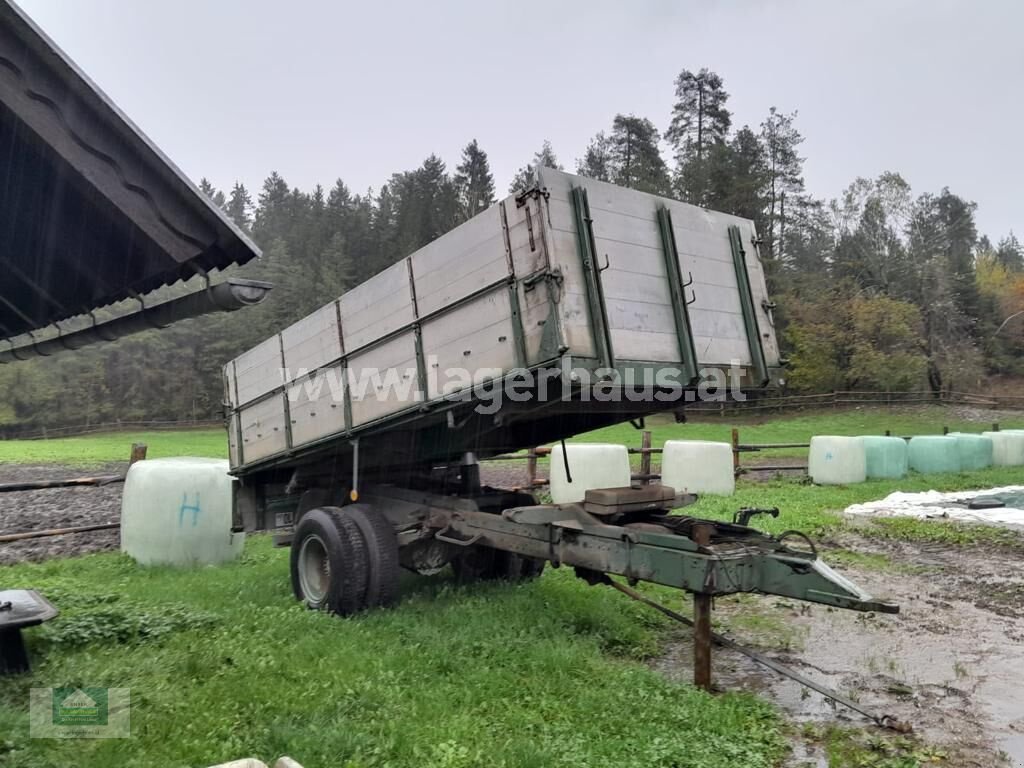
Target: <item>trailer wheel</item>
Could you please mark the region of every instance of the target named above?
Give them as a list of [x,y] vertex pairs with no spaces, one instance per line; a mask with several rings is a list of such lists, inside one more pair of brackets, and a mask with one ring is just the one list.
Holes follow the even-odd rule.
[[400,572],[399,549],[396,535],[393,527],[383,515],[367,504],[351,504],[341,509],[342,514],[349,516],[358,527],[365,543],[368,555],[368,578],[366,600],[367,607],[387,606],[395,603],[398,597]]
[[483,546],[472,546],[451,561],[454,574],[459,582],[466,583],[481,580],[505,580],[514,582],[531,580],[541,574],[545,565],[545,561]]
[[533,580],[542,574],[546,564],[545,560],[518,555],[511,555],[511,557],[519,561],[517,578],[523,581]]
[[358,527],[339,507],[321,507],[305,513],[296,529],[291,546],[290,567],[293,590],[297,598],[305,602],[311,609],[326,610],[341,615],[350,615],[363,609],[366,605],[368,574],[368,558],[367,547]]

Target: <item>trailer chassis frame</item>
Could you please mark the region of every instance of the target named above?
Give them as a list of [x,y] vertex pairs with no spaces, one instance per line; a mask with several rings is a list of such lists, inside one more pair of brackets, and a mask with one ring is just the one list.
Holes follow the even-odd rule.
[[[439,543],[454,553],[473,547],[486,547],[552,563],[553,567],[569,566],[590,584],[607,583],[609,574],[625,577],[631,585],[644,581],[684,590],[694,597],[694,681],[700,688],[711,689],[712,608],[714,598],[743,592],[768,594],[864,612],[898,613],[898,606],[872,597],[821,561],[806,536],[791,531],[775,537],[748,526],[671,513],[695,501],[694,496],[680,495],[663,485],[589,491],[582,503],[556,505],[534,503],[530,495],[483,488],[473,495],[458,496],[391,486],[370,486],[360,498],[384,514],[396,529],[400,544]],[[787,542],[797,537],[810,546],[798,548]],[[740,519],[747,521],[756,510],[745,510]]]

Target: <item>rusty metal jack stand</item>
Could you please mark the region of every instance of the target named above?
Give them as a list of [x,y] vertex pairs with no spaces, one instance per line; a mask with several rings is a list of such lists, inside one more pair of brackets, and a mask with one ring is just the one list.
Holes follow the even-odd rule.
[[710,595],[695,592],[693,596],[694,614],[693,639],[694,645],[694,683],[696,687],[709,692],[712,690],[712,628],[711,623],[712,599]]
[[[694,620],[693,632],[694,648],[694,683],[696,687],[709,692],[712,690],[712,632],[711,615],[713,606],[711,594],[693,592]],[[713,529],[709,524],[700,523],[693,526],[692,537],[699,546],[706,547],[710,545]]]

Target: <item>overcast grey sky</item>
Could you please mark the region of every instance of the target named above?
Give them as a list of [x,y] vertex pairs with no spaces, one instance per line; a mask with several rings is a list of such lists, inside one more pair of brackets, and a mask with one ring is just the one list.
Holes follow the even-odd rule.
[[919,0],[862,2],[806,0],[718,3],[659,0],[552,2],[380,2],[217,0],[18,0],[23,7],[187,174],[226,187],[239,178],[255,193],[270,170],[278,170],[292,186],[330,185],[340,176],[356,191],[378,186],[394,171],[412,169],[433,151],[454,167],[462,145],[475,136],[489,155],[500,193],[546,137],[570,171],[591,136],[621,111],[646,116],[665,129],[673,100],[673,80],[680,69],[708,66],[724,77],[735,125],[758,125],[772,104],[786,112],[798,109],[808,187],[816,196],[835,197],[854,177],[899,170],[919,193],[945,187],[978,203],[979,230],[997,239],[1012,228],[1024,236],[1024,98],[1024,3]]

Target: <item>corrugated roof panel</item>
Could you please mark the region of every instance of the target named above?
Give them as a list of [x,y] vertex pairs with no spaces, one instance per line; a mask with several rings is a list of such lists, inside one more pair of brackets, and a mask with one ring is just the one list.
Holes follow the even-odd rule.
[[64,53],[9,0],[0,0],[0,289],[0,338],[14,336],[204,272],[244,263],[259,255],[259,249],[84,75]]

